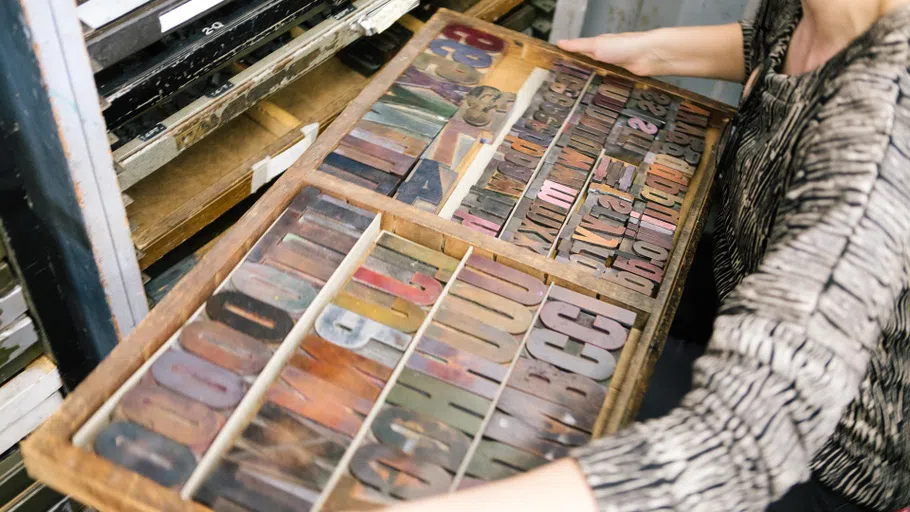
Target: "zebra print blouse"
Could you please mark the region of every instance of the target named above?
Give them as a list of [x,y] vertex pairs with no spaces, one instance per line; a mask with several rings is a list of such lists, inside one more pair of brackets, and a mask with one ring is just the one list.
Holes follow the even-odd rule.
[[910,6],[891,11],[821,68],[797,77],[779,74],[790,37],[802,13],[798,1],[765,0],[754,23],[743,23],[747,69],[760,69],[752,91],[742,103],[722,159],[715,271],[722,300],[707,354],[697,361],[693,392],[667,417],[640,424],[573,452],[603,511],[690,510],[724,511],[761,510],[811,474],[852,501],[881,511],[910,506],[910,384],[910,119]]

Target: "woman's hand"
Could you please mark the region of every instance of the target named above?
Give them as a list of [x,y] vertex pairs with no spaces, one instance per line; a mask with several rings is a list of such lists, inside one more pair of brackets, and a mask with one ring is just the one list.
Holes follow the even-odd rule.
[[605,34],[594,37],[559,41],[558,46],[565,50],[586,55],[596,60],[622,67],[635,74],[643,76],[666,75],[712,78],[740,82],[744,79],[745,70],[742,29],[738,22],[724,25],[662,28],[649,31],[614,34]]
[[659,54],[654,47],[652,32],[632,32],[616,34],[603,34],[595,37],[566,40],[562,40],[557,43],[560,48],[572,52],[583,54],[595,60],[622,67],[637,75],[644,76],[650,76],[654,74],[653,69],[658,68]]
[[506,479],[450,494],[441,495],[424,500],[400,504],[383,510],[387,512],[463,512],[485,510],[495,510],[499,512],[547,512],[560,511],[583,512],[596,512],[597,508],[595,499],[582,471],[574,459],[563,458],[526,473]]

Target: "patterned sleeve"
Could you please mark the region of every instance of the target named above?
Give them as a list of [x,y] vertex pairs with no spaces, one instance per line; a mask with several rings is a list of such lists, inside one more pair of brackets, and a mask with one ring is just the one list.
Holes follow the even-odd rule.
[[742,31],[743,47],[743,52],[745,68],[744,77],[744,83],[751,76],[756,64],[754,60],[753,44],[754,36],[754,21],[750,20],[742,20],[739,22]]
[[782,27],[781,19],[788,18],[796,9],[798,0],[762,0],[753,18],[739,21],[742,30],[744,63],[745,65],[744,82],[748,80],[754,70],[760,64],[767,54],[771,41],[777,37],[779,31]]
[[696,362],[695,389],[666,417],[636,425],[573,452],[602,511],[737,510],[759,511],[810,475],[809,463],[833,432],[847,405],[857,396],[873,352],[888,324],[900,320],[895,307],[910,278],[910,158],[910,79],[893,80],[882,77],[857,88],[857,80],[819,108],[813,122],[800,139],[792,160],[796,170],[779,210],[767,251],[756,272],[746,277],[723,301],[706,355]]

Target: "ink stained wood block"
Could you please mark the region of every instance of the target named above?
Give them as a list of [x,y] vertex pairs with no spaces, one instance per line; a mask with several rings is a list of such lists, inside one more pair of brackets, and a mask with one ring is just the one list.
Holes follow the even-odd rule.
[[23,447],[29,470],[55,487],[101,509],[357,510],[477,485],[539,466],[606,432],[615,432],[633,413],[665,334],[700,226],[712,177],[711,158],[727,111],[708,100],[578,59],[522,36],[442,10],[384,70],[303,158],[285,174],[184,281]]

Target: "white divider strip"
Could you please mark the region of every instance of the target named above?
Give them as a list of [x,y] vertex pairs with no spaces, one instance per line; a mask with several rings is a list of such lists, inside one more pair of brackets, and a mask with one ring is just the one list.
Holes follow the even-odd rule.
[[375,218],[343,260],[283,341],[253,383],[212,443],[181,491],[181,497],[185,500],[191,499],[193,495],[211,473],[224,454],[230,449],[235,440],[259,409],[262,401],[268,390],[311,329],[317,317],[326,305],[331,302],[357,268],[366,258],[378,238],[381,222],[381,214],[376,214]]
[[534,329],[540,313],[547,300],[554,285],[550,284],[544,297],[534,314],[530,327],[526,332],[508,369],[503,381],[492,402],[492,404],[485,417],[467,452],[464,460],[456,473],[451,486],[448,492],[454,492],[461,483],[468,468],[472,460],[473,456],[484,436],[484,433],[496,410],[502,394],[507,386],[510,377],[525,347],[530,334]]
[[383,389],[377,398],[372,409],[365,419],[360,429],[354,438],[329,479],[319,498],[313,505],[311,512],[319,512],[341,477],[347,469],[350,461],[370,430],[373,421],[385,404],[387,397],[403,370],[410,356],[414,352],[424,333],[432,322],[443,301],[448,295],[450,290],[473,251],[473,246],[470,246],[458,265],[438,298],[426,316],[423,323],[415,333],[408,347],[404,352],[398,364],[392,373]]
[[299,130],[304,135],[303,139],[273,157],[268,155],[262,160],[253,164],[251,168],[252,174],[250,195],[254,193],[260,188],[285,171],[299,159],[317,138],[319,130],[319,122],[306,125]]
[[[138,383],[158,357],[176,343],[180,333],[184,327],[199,317],[205,306],[205,301],[200,306],[176,332],[147,360],[134,372],[82,426],[73,437],[72,441],[75,446],[82,448],[89,444],[101,429],[110,423],[110,418],[122,397]],[[239,267],[240,262],[231,271],[217,288],[213,291],[212,296],[222,290],[230,280],[231,276]],[[250,251],[252,251],[252,246],[240,261],[241,263],[246,260]],[[280,218],[280,216],[264,231],[268,232]]]
[[548,258],[553,258],[558,248],[560,237],[563,233],[572,217],[579,209],[583,203],[583,198],[586,198],[588,190],[594,174],[599,164],[605,156],[605,151],[602,149],[598,158],[589,172],[582,189],[580,189],[573,203],[565,220],[556,236],[555,241],[548,253]]
[[[575,102],[575,104],[554,138],[551,142],[545,153],[522,192],[519,202],[525,197],[531,185],[535,180],[550,154],[556,146],[559,139],[563,134],[570,121],[581,104],[587,90],[598,73],[593,72],[592,73]],[[516,208],[513,208],[509,216],[503,225],[503,230],[497,238],[501,238],[509,224],[513,219],[518,203],[516,203]]]
[[535,67],[517,94],[507,121],[493,143],[481,148],[438,213],[441,218],[450,219],[469,192],[471,187],[476,184],[482,174],[515,123],[522,117],[534,98],[535,93],[545,83],[550,71],[539,67]]
[[225,1],[226,0],[191,0],[159,16],[160,28],[162,34],[180,25],[201,13]]

